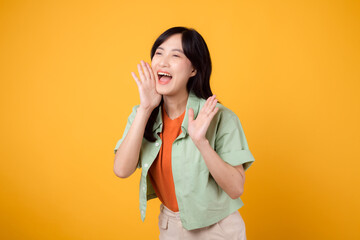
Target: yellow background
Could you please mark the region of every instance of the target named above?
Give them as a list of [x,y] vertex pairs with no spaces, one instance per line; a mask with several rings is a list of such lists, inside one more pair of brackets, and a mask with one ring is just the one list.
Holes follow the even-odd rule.
[[359,191],[360,175],[360,96],[360,1],[317,1],[311,0],[293,1],[129,1],[14,1],[0,1],[0,58],[1,98],[0,239],[72,239],[76,240],[109,239],[158,239],[159,199],[150,200],[144,224],[140,218],[138,194],[140,171],[126,179],[119,179],[113,172],[114,146],[122,135],[127,119],[133,106],[139,103],[138,89],[130,71],[137,72],[136,64],[143,60],[150,62],[150,48],[157,37],[168,28],[175,26],[194,27],[205,38],[211,54],[213,65],[211,83],[213,91],[224,105],[233,110],[240,118],[251,150],[256,160],[246,173],[245,191],[242,197],[245,205],[239,210],[245,220],[248,239],[360,239],[360,195]]

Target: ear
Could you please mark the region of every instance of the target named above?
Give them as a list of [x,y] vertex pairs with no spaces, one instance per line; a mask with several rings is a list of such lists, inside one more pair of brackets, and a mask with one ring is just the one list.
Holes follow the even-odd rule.
[[190,76],[191,77],[196,75],[197,71],[198,70],[194,69],[193,70]]

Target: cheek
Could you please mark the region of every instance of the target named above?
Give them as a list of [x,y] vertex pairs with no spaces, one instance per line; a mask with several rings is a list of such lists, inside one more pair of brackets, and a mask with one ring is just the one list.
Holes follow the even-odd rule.
[[191,72],[191,65],[190,65],[185,61],[180,61],[182,62],[178,62],[176,65],[177,70],[179,71],[176,71],[180,73],[178,74],[184,75],[182,76],[188,75],[189,72]]
[[154,65],[155,67],[156,63],[155,61],[151,61],[150,64],[151,67],[154,71]]
[[158,61],[156,57],[153,57],[153,59],[151,59],[150,66],[153,67],[157,65],[158,63]]

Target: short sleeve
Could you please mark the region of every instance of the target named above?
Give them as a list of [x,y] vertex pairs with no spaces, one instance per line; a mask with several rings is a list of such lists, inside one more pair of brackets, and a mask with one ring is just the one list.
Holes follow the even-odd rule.
[[224,113],[219,123],[218,129],[216,135],[215,146],[215,150],[222,159],[226,162],[233,166],[244,164],[243,165],[245,172],[252,164],[255,160],[252,154],[249,149],[248,145],[241,123],[238,117],[234,114]]
[[[121,139],[119,139],[116,145],[114,150],[114,154],[116,154],[116,152],[119,147],[126,136],[131,126],[136,114],[137,110],[137,108],[140,106],[138,105],[137,105],[133,107],[132,112],[128,118],[126,126],[123,134]],[[140,156],[139,159],[138,163],[137,168],[141,168],[141,165]]]

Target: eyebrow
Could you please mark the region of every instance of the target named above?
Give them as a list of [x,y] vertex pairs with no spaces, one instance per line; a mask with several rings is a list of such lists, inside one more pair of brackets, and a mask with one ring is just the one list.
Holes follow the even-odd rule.
[[[172,49],[172,51],[178,51],[182,53],[184,52],[180,49]],[[158,49],[165,50],[161,47],[158,47]]]

